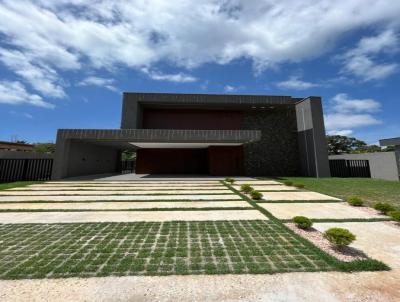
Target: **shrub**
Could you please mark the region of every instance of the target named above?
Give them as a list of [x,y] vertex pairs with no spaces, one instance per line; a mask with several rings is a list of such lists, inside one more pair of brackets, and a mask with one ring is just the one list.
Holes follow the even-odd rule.
[[348,245],[356,239],[356,236],[353,234],[348,230],[343,228],[331,228],[327,230],[326,230],[323,235],[330,243],[338,247],[342,247]]
[[248,194],[249,193],[254,190],[249,184],[243,184],[242,186],[241,184],[240,190],[243,192]]
[[283,184],[287,186],[292,186],[293,184],[293,182],[291,181],[284,181]]
[[225,182],[227,182],[231,184],[233,184],[235,181],[235,179],[228,177],[226,177],[225,180]]
[[262,199],[263,195],[261,192],[254,190],[253,189],[250,193],[251,198],[255,200],[259,200]]
[[292,185],[295,186],[295,187],[300,189],[305,187],[305,185],[300,183],[296,183]]
[[358,197],[354,196],[347,198],[347,201],[350,205],[355,206],[361,206],[363,205],[363,201]]
[[374,205],[374,209],[378,210],[379,211],[383,214],[386,214],[391,211],[394,211],[395,209],[391,204],[387,203],[385,203],[379,202]]
[[303,229],[308,229],[312,226],[313,222],[308,218],[304,216],[295,216],[293,219],[293,221],[296,225],[298,228]]
[[394,211],[389,211],[387,214],[396,221],[400,222],[400,211],[398,210]]

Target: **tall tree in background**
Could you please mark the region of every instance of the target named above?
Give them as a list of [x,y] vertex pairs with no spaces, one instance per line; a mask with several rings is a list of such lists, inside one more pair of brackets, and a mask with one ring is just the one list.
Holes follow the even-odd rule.
[[331,154],[354,153],[354,151],[358,151],[364,149],[368,146],[365,142],[357,139],[353,137],[350,137],[338,135],[329,135],[325,138],[327,138],[328,149],[328,153]]

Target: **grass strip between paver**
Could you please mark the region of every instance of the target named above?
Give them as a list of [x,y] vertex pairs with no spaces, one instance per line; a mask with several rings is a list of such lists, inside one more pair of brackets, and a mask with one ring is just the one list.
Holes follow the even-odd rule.
[[311,249],[317,253],[325,260],[331,265],[335,267],[337,270],[342,271],[350,272],[357,271],[374,271],[391,270],[388,266],[382,262],[374,259],[369,258],[364,260],[357,260],[350,262],[346,262],[340,261],[332,256],[326,253],[317,247],[311,242],[305,238],[301,237],[291,230],[284,225],[281,220],[280,220],[274,216],[268,211],[260,206],[253,200],[244,194],[237,190],[229,184],[221,181],[225,186],[229,188],[243,199],[250,203],[253,207],[268,217],[270,221],[276,223],[289,232],[296,236],[305,243],[307,247]]

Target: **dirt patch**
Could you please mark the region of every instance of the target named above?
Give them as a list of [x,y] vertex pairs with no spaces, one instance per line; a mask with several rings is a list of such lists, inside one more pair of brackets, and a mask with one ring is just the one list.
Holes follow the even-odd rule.
[[351,247],[347,247],[340,250],[334,249],[327,239],[324,238],[322,233],[312,227],[310,230],[304,230],[299,228],[293,223],[286,223],[285,225],[299,235],[307,239],[313,243],[324,251],[338,259],[342,261],[349,262],[356,260],[360,260],[368,258],[362,251],[356,249]]

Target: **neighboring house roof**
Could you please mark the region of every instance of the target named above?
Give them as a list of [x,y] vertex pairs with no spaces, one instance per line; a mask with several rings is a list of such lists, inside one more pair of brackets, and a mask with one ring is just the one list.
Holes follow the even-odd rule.
[[30,144],[20,143],[12,142],[0,141],[0,149],[5,150],[24,151],[34,151],[34,145]]

